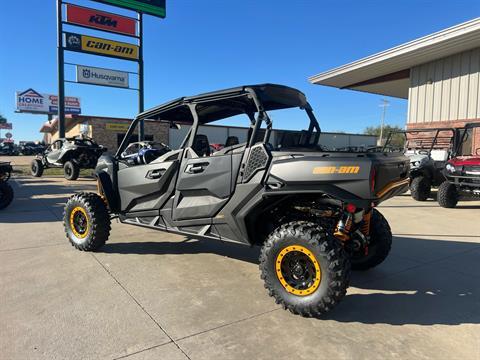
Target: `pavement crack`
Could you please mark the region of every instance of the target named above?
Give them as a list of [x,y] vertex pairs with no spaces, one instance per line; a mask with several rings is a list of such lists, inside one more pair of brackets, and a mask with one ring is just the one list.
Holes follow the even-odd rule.
[[257,318],[264,315],[275,312],[276,311],[281,310],[280,308],[276,308],[276,309],[269,310],[264,312],[258,313],[245,318],[240,319],[224,324],[205,330],[192,334],[176,339],[176,341],[180,341],[196,336],[209,332],[229,326],[237,324],[246,321]]
[[128,290],[112,273],[93,253],[92,256],[97,262],[107,273],[123,290],[140,308],[156,325],[170,340],[185,356],[187,359],[191,360],[189,356],[185,352],[177,343],[167,332],[161,325],[145,308]]
[[44,245],[34,246],[18,248],[8,249],[1,249],[0,252],[5,252],[21,250],[35,249],[38,248],[51,247],[63,245],[66,243],[62,242],[61,243],[57,243]]
[[169,341],[167,342],[149,347],[132,353],[115,358],[112,360],[117,360],[127,358],[134,355],[160,347],[173,343],[172,341]]

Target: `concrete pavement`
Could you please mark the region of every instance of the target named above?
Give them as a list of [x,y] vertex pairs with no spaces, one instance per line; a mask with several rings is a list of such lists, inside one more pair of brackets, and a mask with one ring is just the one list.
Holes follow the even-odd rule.
[[17,196],[11,206],[0,215],[0,359],[263,359],[318,358],[355,359],[416,358],[480,359],[480,232],[479,228],[480,202],[464,202],[459,209],[442,209],[433,201],[416,203],[407,196],[400,196],[385,203],[380,209],[391,224],[395,236],[393,249],[389,258],[377,268],[365,273],[354,273],[348,295],[340,305],[323,319],[305,319],[280,309],[267,294],[259,277],[258,250],[239,245],[210,241],[188,240],[181,236],[113,223],[109,242],[100,252],[84,253],[74,250],[65,239],[61,222],[62,207],[69,194],[83,190],[95,190],[95,182],[86,179],[71,183],[59,178],[25,178],[12,181]]

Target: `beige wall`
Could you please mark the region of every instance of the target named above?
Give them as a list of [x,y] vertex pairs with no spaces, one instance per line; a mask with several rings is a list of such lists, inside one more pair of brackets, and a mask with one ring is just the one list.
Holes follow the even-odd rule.
[[412,68],[410,74],[410,80],[408,118],[408,124],[422,124],[439,121],[475,120],[480,118],[479,84],[480,70],[480,48],[478,48]]

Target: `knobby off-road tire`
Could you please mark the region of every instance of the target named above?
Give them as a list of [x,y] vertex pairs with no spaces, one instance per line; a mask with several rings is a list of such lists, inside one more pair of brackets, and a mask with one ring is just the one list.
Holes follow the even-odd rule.
[[392,234],[391,229],[387,221],[381,213],[375,209],[372,209],[372,214],[370,226],[370,241],[368,247],[368,252],[365,256],[365,249],[361,248],[358,252],[354,252],[351,259],[352,270],[367,270],[381,264],[387,257],[391,249],[392,243]]
[[31,163],[31,172],[32,176],[36,177],[40,177],[43,175],[44,167],[42,163],[39,159],[33,159]]
[[70,180],[77,180],[79,176],[80,170],[79,166],[73,162],[71,161],[67,161],[64,165],[64,175],[65,179]]
[[457,204],[459,199],[459,195],[456,186],[448,181],[444,181],[440,186],[438,190],[437,196],[437,200],[440,206],[447,208],[455,208]]
[[111,227],[109,214],[106,206],[101,197],[93,193],[78,193],[69,198],[65,206],[63,219],[65,232],[68,239],[73,246],[78,249],[84,251],[93,251],[98,249],[103,246],[108,239]]
[[431,183],[429,179],[423,176],[417,176],[411,181],[410,188],[412,198],[418,201],[425,201],[430,197],[431,193]]
[[0,210],[1,210],[7,207],[13,200],[14,196],[14,192],[12,187],[8,183],[4,181],[0,181]]
[[[308,317],[316,317],[329,311],[344,297],[349,283],[350,269],[350,262],[343,248],[336,239],[329,235],[317,224],[305,221],[294,221],[282,225],[271,233],[262,247],[259,266],[264,284],[270,296],[274,297],[276,302],[293,313]],[[289,274],[289,270],[295,257],[299,257],[299,265],[311,266],[312,274],[304,285],[298,286],[290,281],[294,280]],[[294,274],[293,270],[290,275]]]

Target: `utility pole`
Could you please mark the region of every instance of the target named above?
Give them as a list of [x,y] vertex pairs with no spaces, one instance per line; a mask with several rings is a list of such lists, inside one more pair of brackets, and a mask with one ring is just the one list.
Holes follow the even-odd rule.
[[385,99],[382,99],[382,104],[378,106],[383,107],[383,109],[381,119],[380,137],[379,142],[379,146],[382,146],[383,140],[383,132],[385,120],[386,113],[386,109],[389,105],[389,101]]
[[63,4],[61,0],[57,0],[57,56],[58,78],[58,105],[58,125],[59,137],[61,138],[65,137],[65,98],[64,75],[64,60],[63,37],[63,29],[62,6]]

